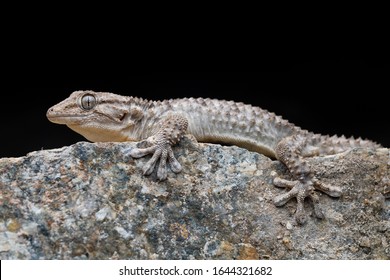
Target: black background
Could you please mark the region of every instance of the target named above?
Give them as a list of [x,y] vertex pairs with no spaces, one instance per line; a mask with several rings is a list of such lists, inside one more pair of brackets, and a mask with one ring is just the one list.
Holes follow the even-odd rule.
[[[9,71],[3,78],[4,89],[1,114],[2,120],[0,157],[13,157],[22,156],[31,151],[56,148],[86,140],[65,126],[51,123],[46,119],[46,112],[49,107],[63,100],[76,90],[85,90],[106,91],[124,95],[130,95],[153,99],[161,99],[183,97],[205,97],[234,100],[252,104],[274,112],[300,127],[322,134],[335,134],[349,136],[359,136],[373,140],[390,148],[389,111],[389,97],[390,91],[388,70],[390,66],[380,61],[360,60],[291,60],[268,64],[257,71],[209,72],[205,65],[200,72],[179,71],[173,72],[155,71],[146,67],[140,68],[131,66],[120,69],[114,69],[85,66],[74,69],[65,69],[55,63],[46,65],[41,68],[37,65],[21,65]],[[236,70],[246,70],[245,66],[239,66]]]

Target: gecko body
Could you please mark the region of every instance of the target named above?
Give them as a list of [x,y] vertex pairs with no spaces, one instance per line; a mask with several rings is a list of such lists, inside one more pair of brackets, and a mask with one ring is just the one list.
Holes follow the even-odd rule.
[[265,155],[280,161],[288,168],[292,176],[292,180],[286,180],[278,177],[274,178],[274,185],[290,189],[289,191],[274,198],[274,202],[277,207],[283,205],[293,197],[297,198],[297,210],[294,216],[299,224],[303,224],[306,219],[304,208],[304,200],[307,196],[313,201],[314,212],[319,219],[324,217],[319,205],[319,197],[314,190],[319,190],[333,197],[340,197],[342,188],[323,183],[315,177],[305,158],[312,156],[323,156],[342,152],[357,147],[379,149],[379,144],[366,140],[315,134],[292,124],[278,116],[260,108],[246,104],[223,100],[196,98],[188,98],[159,101],[151,101],[135,97],[122,96],[111,93],[88,91],[76,91],[63,101],[52,107],[47,112],[47,117],[52,122],[66,125],[92,142],[107,142],[142,141],[146,144],[146,148],[134,148],[129,152],[132,157],[137,158],[152,154],[151,159],[145,164],[143,171],[145,175],[150,175],[156,167],[159,180],[164,180],[168,175],[168,164],[173,172],[177,173],[181,171],[182,167],[175,157],[172,148],[187,133],[191,134],[200,142],[220,143],[236,145]]

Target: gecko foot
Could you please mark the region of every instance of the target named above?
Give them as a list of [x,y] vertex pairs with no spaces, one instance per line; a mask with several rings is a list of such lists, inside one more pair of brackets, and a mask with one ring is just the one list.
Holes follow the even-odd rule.
[[304,208],[304,200],[307,196],[312,200],[314,207],[314,212],[316,216],[321,219],[325,217],[320,207],[319,198],[315,190],[320,190],[324,192],[333,197],[337,197],[341,196],[341,189],[337,187],[328,185],[321,182],[315,178],[302,178],[299,180],[287,180],[277,177],[276,177],[273,182],[275,186],[280,187],[289,188],[290,190],[286,193],[278,196],[274,198],[274,204],[277,206],[281,206],[287,203],[291,198],[296,197],[297,201],[297,209],[295,213],[295,218],[298,224],[304,224],[306,221],[306,216]]
[[186,132],[187,131],[188,123],[187,119],[181,115],[168,115],[159,122],[159,130],[154,135],[149,137],[145,140],[138,143],[137,148],[133,148],[130,152],[130,155],[134,158],[139,158],[149,154],[153,154],[150,160],[143,166],[143,175],[150,175],[153,171],[158,161],[157,176],[158,180],[165,180],[167,177],[167,161],[170,166],[170,169],[175,173],[179,173],[182,169],[181,165],[177,160],[174,155],[172,148],[173,145],[177,144]]
[[167,161],[170,166],[170,168],[173,172],[178,173],[182,170],[181,164],[177,160],[174,155],[171,145],[165,141],[158,141],[157,144],[153,144],[149,147],[145,148],[134,148],[130,151],[130,155],[134,158],[138,158],[143,157],[149,154],[153,154],[150,160],[144,165],[143,170],[143,175],[150,175],[153,171],[159,159],[159,163],[157,171],[157,178],[160,180],[165,180],[167,177]]

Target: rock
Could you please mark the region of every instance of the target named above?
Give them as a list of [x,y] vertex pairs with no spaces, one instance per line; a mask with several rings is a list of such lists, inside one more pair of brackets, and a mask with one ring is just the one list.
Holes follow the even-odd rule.
[[306,202],[306,210],[309,216],[305,225],[298,226],[293,217],[297,201],[292,200],[283,207],[275,207],[271,199],[287,190],[274,187],[272,183],[275,174],[284,178],[291,178],[283,165],[264,156],[240,148],[198,143],[190,137],[185,137],[174,151],[184,170],[178,174],[170,173],[166,181],[160,182],[156,180],[155,173],[148,177],[142,176],[142,167],[150,157],[133,160],[127,153],[136,144],[128,143],[94,143],[80,142],[68,147],[33,152],[24,157],[0,159],[0,259],[390,259],[390,202],[384,198],[389,195],[389,149],[368,150],[358,149],[332,156],[310,158],[309,162],[319,179],[330,184],[342,186],[344,193],[341,198],[332,198],[324,194],[319,195],[326,219],[320,220],[314,217],[311,201]]

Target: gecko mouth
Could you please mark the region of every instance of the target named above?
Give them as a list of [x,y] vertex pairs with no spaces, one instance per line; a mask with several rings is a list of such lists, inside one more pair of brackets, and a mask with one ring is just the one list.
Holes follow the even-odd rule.
[[46,115],[49,121],[60,124],[66,124],[75,123],[73,124],[79,123],[84,117],[85,119],[85,115],[77,115],[61,114],[48,111]]
[[75,124],[79,123],[79,122],[90,114],[85,114],[85,113],[81,115],[75,114],[66,114],[56,111],[52,108],[49,108],[49,109],[46,114],[46,116],[48,119],[50,121],[54,123],[63,124],[71,124],[69,123]]

